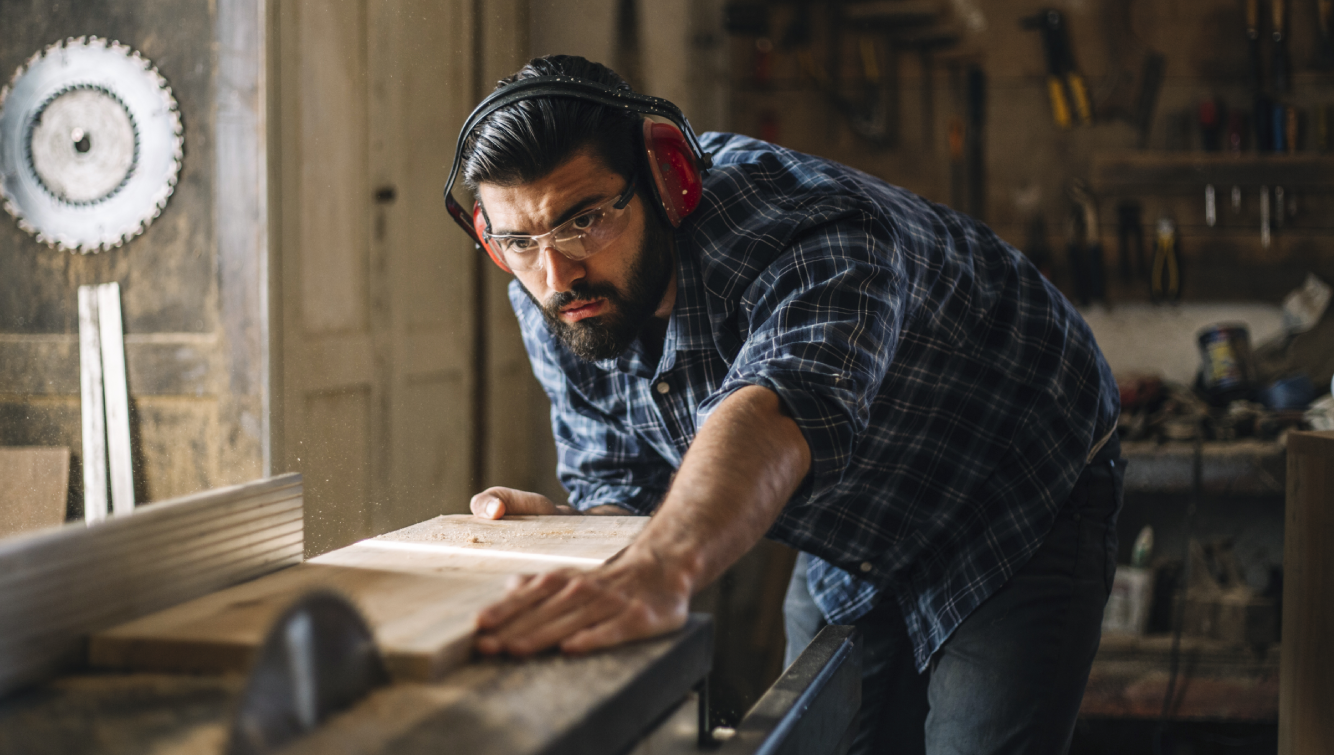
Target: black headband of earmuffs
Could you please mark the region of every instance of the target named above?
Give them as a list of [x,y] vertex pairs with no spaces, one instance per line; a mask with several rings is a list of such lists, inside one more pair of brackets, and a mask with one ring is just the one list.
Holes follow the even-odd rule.
[[523,100],[547,97],[578,99],[649,116],[657,116],[669,120],[681,131],[696,156],[701,173],[712,166],[711,156],[704,151],[683,112],[668,100],[618,89],[589,80],[565,76],[539,76],[519,80],[493,92],[472,111],[460,131],[453,162],[444,192],[448,210],[463,225],[469,228],[468,215],[453,197],[451,193],[462,164],[464,143],[475,128],[487,117],[497,110]]

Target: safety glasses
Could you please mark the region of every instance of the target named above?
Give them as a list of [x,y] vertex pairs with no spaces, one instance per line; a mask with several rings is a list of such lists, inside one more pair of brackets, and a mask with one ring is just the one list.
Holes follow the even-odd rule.
[[515,272],[541,270],[543,263],[542,249],[548,245],[572,261],[581,261],[604,249],[618,238],[629,224],[628,205],[635,191],[635,180],[632,176],[623,192],[613,201],[584,211],[547,232],[539,235],[508,234],[496,235],[486,232],[483,237],[490,248],[503,256],[508,266]]

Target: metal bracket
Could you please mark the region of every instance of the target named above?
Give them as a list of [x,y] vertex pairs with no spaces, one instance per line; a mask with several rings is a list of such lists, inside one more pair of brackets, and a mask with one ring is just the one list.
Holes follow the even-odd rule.
[[743,718],[734,735],[717,748],[718,755],[840,755],[846,753],[856,733],[856,716],[861,704],[862,640],[855,626],[826,626]]

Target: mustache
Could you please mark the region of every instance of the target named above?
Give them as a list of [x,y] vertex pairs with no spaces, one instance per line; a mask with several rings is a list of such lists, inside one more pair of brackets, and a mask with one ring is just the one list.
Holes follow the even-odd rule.
[[612,302],[620,302],[620,297],[619,293],[614,286],[604,283],[590,285],[578,284],[568,291],[558,293],[549,298],[543,308],[553,315],[557,314],[565,307],[577,301],[583,301],[601,298],[605,298]]

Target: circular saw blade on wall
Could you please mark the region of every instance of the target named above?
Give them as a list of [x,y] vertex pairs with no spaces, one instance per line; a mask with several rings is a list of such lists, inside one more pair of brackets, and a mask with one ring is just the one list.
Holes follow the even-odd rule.
[[118,247],[143,232],[163,210],[178,180],[183,147],[182,128],[177,105],[165,80],[148,60],[126,46],[97,37],[78,37],[55,43],[31,57],[0,92],[0,190],[6,210],[38,241],[56,248],[87,253]]

